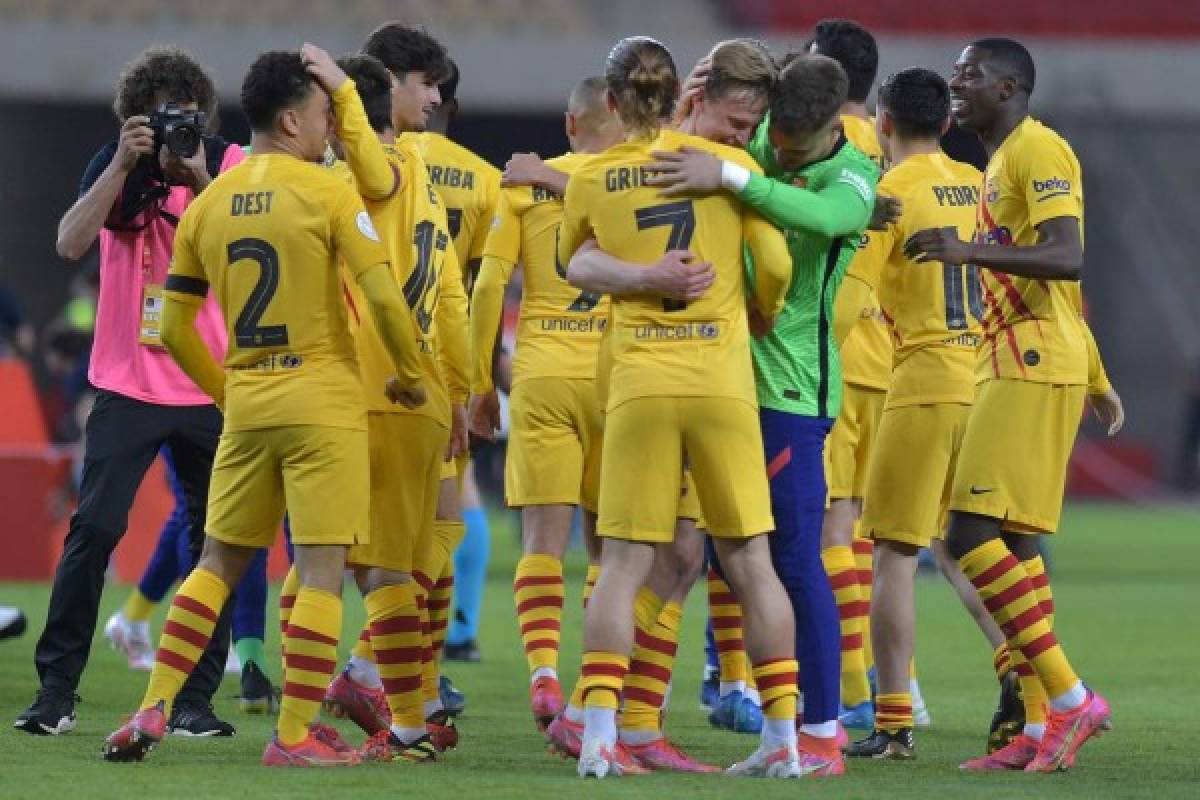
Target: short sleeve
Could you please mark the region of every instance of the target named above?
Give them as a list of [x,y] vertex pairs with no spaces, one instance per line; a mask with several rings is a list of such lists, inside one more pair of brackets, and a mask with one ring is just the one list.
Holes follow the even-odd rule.
[[349,271],[356,279],[375,265],[389,262],[388,255],[370,217],[357,193],[348,185],[338,183],[331,227],[335,249]]
[[482,251],[482,257],[491,257],[512,263],[519,261],[521,245],[521,218],[516,207],[518,200],[518,193],[531,191],[526,187],[515,187],[502,190],[487,231],[486,243]]
[[104,171],[109,166],[117,150],[118,144],[115,140],[105,145],[91,160],[87,166],[81,179],[79,190],[79,197],[85,195],[92,187]]
[[199,203],[192,203],[181,217],[173,244],[171,263],[164,287],[165,292],[180,302],[192,305],[200,305],[208,295],[209,283],[196,247],[196,223],[206,205]]
[[1059,138],[1048,136],[1037,141],[1034,146],[1022,148],[1017,151],[1019,160],[1014,165],[1026,199],[1030,225],[1035,227],[1048,219],[1059,217],[1082,218],[1081,199],[1082,195],[1081,176],[1078,162],[1067,144]]
[[565,273],[567,265],[576,252],[591,235],[591,226],[588,214],[588,208],[590,204],[589,186],[584,176],[577,172],[568,182],[564,200],[563,217],[558,231],[557,250],[557,262],[560,273]]

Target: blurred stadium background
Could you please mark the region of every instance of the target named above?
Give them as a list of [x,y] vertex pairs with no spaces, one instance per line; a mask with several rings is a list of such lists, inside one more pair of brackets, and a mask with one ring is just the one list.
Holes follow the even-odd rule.
[[[929,66],[946,74],[964,42],[991,33],[1013,34],[1031,46],[1039,72],[1033,110],[1071,140],[1084,166],[1087,197],[1086,295],[1091,320],[1114,382],[1124,398],[1130,420],[1118,440],[1106,441],[1093,423],[1085,424],[1072,466],[1071,495],[1114,498],[1137,503],[1193,503],[1197,482],[1197,441],[1200,437],[1200,320],[1192,300],[1200,290],[1195,254],[1200,253],[1200,202],[1193,188],[1200,184],[1200,107],[1193,102],[1200,75],[1200,3],[1169,0],[1008,0],[1002,4],[962,0],[809,0],[266,0],[0,0],[0,399],[0,539],[9,555],[0,564],[0,579],[46,579],[52,570],[71,503],[70,463],[84,410],[67,406],[89,343],[97,256],[71,266],[56,257],[54,245],[57,220],[73,200],[85,162],[117,129],[110,108],[114,82],[123,64],[152,42],[182,44],[212,70],[222,97],[223,134],[244,144],[248,136],[236,102],[243,71],[258,51],[315,41],[335,53],[352,51],[381,20],[397,19],[424,24],[445,42],[461,67],[460,115],[450,134],[500,167],[514,150],[554,155],[565,149],[560,108],[575,81],[602,68],[604,54],[618,36],[648,32],[666,41],[685,70],[717,40],[743,34],[759,35],[780,51],[803,44],[814,22],[830,15],[858,19],[880,39],[881,77],[907,65]],[[131,532],[153,536],[168,501],[154,490],[132,519]],[[126,578],[141,567],[133,562],[118,571]]]

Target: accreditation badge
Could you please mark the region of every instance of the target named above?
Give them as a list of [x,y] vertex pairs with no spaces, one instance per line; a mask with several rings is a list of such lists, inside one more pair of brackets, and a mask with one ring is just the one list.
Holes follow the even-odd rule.
[[141,307],[141,316],[139,330],[139,343],[146,346],[155,347],[162,347],[161,330],[161,323],[164,301],[163,286],[159,284],[146,283],[143,288]]

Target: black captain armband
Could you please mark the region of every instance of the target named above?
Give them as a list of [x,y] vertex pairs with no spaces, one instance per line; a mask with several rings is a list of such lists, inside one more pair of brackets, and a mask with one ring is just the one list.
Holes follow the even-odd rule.
[[168,291],[204,297],[208,294],[209,282],[203,279],[174,274],[168,276],[165,283],[165,290]]

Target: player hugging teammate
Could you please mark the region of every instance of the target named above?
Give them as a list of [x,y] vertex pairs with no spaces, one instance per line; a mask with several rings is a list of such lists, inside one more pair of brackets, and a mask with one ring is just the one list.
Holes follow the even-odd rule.
[[[506,501],[522,511],[523,553],[512,585],[534,719],[555,749],[577,758],[580,776],[632,775],[652,770],[717,772],[671,743],[661,729],[685,598],[708,559],[720,604],[713,620],[729,672],[713,722],[761,734],[758,747],[728,774],[783,778],[843,776],[847,757],[914,758],[922,708],[912,672],[916,551],[941,541],[940,562],[996,651],[997,672],[1007,690],[983,755],[963,769],[1049,771],[1071,768],[1081,744],[1110,726],[1108,703],[1076,675],[1053,631],[1053,600],[1036,539],[1057,529],[1068,455],[1086,400],[1117,431],[1124,416],[1082,315],[1083,213],[1080,167],[1066,141],[1028,115],[1036,75],[1030,53],[1011,39],[980,39],[962,51],[949,84],[929,69],[907,68],[882,82],[874,120],[865,105],[878,61],[873,38],[853,22],[822,21],[806,51],[777,62],[760,41],[723,41],[684,79],[665,44],[643,35],[617,41],[598,75],[579,81],[564,117],[572,152],[552,159],[514,156],[500,191],[495,170],[443,136],[459,74],[442,45],[423,31],[390,22],[370,35],[361,54],[336,61],[318,47],[260,55],[244,81],[242,101],[253,131],[253,156],[215,179],[182,216],[165,293],[161,340],[182,369],[226,414],[212,475],[204,556],[174,598],[141,708],[105,742],[107,760],[140,760],[163,739],[174,702],[255,550],[271,543],[287,510],[297,557],[281,596],[285,681],[278,726],[262,757],[267,766],[339,766],[367,760],[433,762],[459,741],[452,715],[464,701],[438,673],[458,546],[473,523],[466,427],[489,438],[500,425],[493,364],[506,284],[519,265],[525,275],[512,392],[513,434],[506,467]],[[564,591],[562,563],[575,508],[583,508],[590,556],[581,676],[568,699],[557,674]],[[472,660],[482,544],[477,528],[457,563],[471,575],[460,600],[454,654]],[[345,567],[362,591],[368,621],[344,670],[334,678]],[[953,122],[978,134],[990,158],[983,173],[942,153],[938,141]],[[224,316],[231,347],[219,365],[194,328],[211,290]],[[317,718],[321,706],[363,727],[367,742],[354,748]],[[878,686],[868,687],[863,645],[868,606]],[[843,724],[870,732],[849,743]]]

